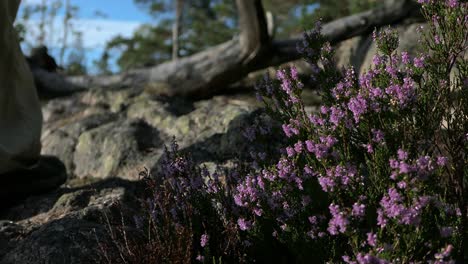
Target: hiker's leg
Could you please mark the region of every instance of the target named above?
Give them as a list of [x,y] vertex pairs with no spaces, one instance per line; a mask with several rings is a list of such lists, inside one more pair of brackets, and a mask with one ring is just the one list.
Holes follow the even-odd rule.
[[42,120],[41,108],[31,72],[21,51],[18,39],[13,24],[19,5],[20,0],[6,0],[0,2],[0,209],[12,205],[20,199],[30,195],[45,192],[57,188],[66,181],[66,171],[62,162],[55,157],[40,156]]
[[38,161],[40,153],[40,138],[42,122],[42,118],[41,109],[31,72],[21,51],[16,33],[13,26],[14,19],[19,6],[19,0],[9,0],[7,1],[0,1],[0,174],[19,169],[27,168],[33,165]]

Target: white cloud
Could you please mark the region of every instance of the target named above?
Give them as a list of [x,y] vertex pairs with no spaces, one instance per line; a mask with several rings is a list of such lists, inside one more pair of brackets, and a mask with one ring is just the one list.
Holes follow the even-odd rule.
[[[118,35],[128,37],[143,23],[136,21],[127,21],[103,19],[76,19],[71,22],[75,31],[82,32],[84,48],[89,49],[100,48],[104,47],[109,40]],[[64,28],[61,17],[57,17],[53,26],[53,31],[51,34],[50,25],[46,25],[46,33],[47,31],[46,42],[47,46],[52,47],[61,47],[63,43],[63,36]],[[26,42],[34,45],[37,40],[37,37],[39,33],[39,24],[37,20],[30,20],[25,23],[27,31]],[[73,37],[69,35],[67,39],[67,44],[71,45],[73,42]]]

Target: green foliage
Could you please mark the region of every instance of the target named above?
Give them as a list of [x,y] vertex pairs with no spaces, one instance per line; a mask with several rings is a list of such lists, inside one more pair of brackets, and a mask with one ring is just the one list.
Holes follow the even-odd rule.
[[[173,1],[153,0],[135,0],[136,4],[148,11],[148,13],[160,19],[155,26],[147,24],[142,26],[129,38],[124,38],[120,36],[113,39],[107,44],[106,49],[107,55],[112,53],[112,51],[117,51],[121,53],[117,61],[118,66],[123,70],[157,64],[171,59],[172,37],[172,26],[174,22],[174,10]],[[178,53],[182,56],[187,56],[193,54],[209,47],[223,42],[231,38],[236,32],[237,19],[234,2],[226,0],[218,0],[214,1],[202,0],[185,2],[182,12],[181,31],[179,38],[180,49]],[[105,65],[103,61],[109,59],[103,56],[98,64]]]
[[87,70],[85,65],[86,61],[86,56],[85,51],[83,45],[82,32],[73,32],[74,37],[75,35],[75,40],[68,55],[67,62],[65,66],[65,73],[72,76],[75,75],[83,75],[87,73]]
[[117,61],[118,66],[123,70],[157,64],[169,59],[171,55],[171,46],[166,39],[170,39],[171,33],[168,21],[164,21],[157,27],[153,27],[150,25],[144,25],[137,29],[131,38],[126,38],[119,36],[111,40],[106,46],[106,51],[103,55],[104,62],[107,60],[106,53],[112,53],[112,51],[119,51],[121,54]]

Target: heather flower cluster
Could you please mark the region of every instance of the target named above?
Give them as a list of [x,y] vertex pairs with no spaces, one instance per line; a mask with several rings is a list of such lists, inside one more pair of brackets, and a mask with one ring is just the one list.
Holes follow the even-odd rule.
[[203,263],[215,256],[224,259],[231,259],[241,260],[245,257],[238,254],[240,246],[238,231],[243,229],[237,229],[237,218],[232,217],[234,205],[224,199],[231,195],[227,187],[233,185],[237,178],[236,173],[221,169],[211,172],[205,167],[201,167],[192,160],[190,155],[182,153],[174,140],[162,157],[157,170],[142,172],[143,176],[149,191],[146,199],[142,201],[145,214],[134,216],[135,225],[147,240],[146,251],[152,251],[156,258],[151,258],[155,263],[166,262],[170,260],[181,263],[196,262]]
[[[458,173],[451,168],[465,159],[439,140],[438,131],[446,130],[451,114],[457,111],[461,115],[463,110],[455,104],[443,105],[435,89],[446,89],[453,61],[466,66],[466,61],[460,60],[456,48],[462,49],[466,43],[467,18],[458,16],[467,10],[467,5],[452,1],[444,3],[422,1],[426,18],[439,17],[430,26],[435,36],[429,38],[427,53],[410,56],[408,52],[398,52],[398,34],[390,28],[374,32],[373,36],[378,48],[372,67],[359,77],[351,67],[339,79],[329,67],[333,51],[319,35],[320,26],[306,35],[299,49],[313,66],[314,72],[313,80],[321,80],[320,89],[324,104],[317,113],[307,112],[300,98],[302,86],[295,68],[277,70],[277,80],[269,80],[257,88],[258,98],[264,101],[268,111],[274,119],[282,122],[281,131],[287,140],[279,151],[280,158],[269,163],[256,161],[253,169],[237,187],[234,197],[237,206],[248,210],[242,217],[242,230],[254,233],[269,225],[273,239],[281,241],[302,261],[309,256],[301,250],[305,247],[315,254],[322,248],[331,247],[336,251],[321,254],[326,260],[362,263],[420,262],[446,263],[463,251],[453,252],[464,238],[466,217],[466,202],[457,196],[453,184],[463,185],[460,180],[450,183],[450,178]],[[460,37],[441,32],[442,28],[464,35],[465,42],[459,42]],[[462,140],[467,125],[459,126],[454,132]],[[434,58],[445,55],[449,58],[437,60],[447,65],[434,65]],[[457,77],[466,81],[466,67]],[[445,44],[447,49],[431,49],[435,45]],[[461,88],[461,82],[453,81],[452,87]],[[428,108],[439,106],[431,111],[435,116],[428,116]],[[460,171],[457,177],[466,178],[466,172]],[[447,116],[438,118],[439,113],[447,113]],[[446,110],[452,106],[452,112]]]

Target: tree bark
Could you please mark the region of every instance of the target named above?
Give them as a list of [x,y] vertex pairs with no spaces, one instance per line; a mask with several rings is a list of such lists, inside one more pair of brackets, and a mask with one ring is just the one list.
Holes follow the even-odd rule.
[[84,91],[84,87],[70,81],[63,76],[55,72],[50,72],[45,70],[41,68],[35,67],[36,68],[31,68],[31,70],[38,93],[40,98],[50,99],[51,98],[67,96],[77,92]]
[[[188,57],[181,58],[177,60],[164,63],[151,68],[137,69],[115,76],[88,77],[69,79],[71,83],[86,87],[103,85],[110,86],[116,85],[147,86],[157,89],[157,92],[171,96],[185,96],[197,98],[208,96],[225,88],[230,84],[241,79],[251,72],[297,59],[301,56],[296,49],[298,43],[301,39],[299,37],[282,41],[272,41],[268,33],[268,28],[261,0],[236,0],[239,13],[240,34],[229,41]],[[358,35],[370,32],[375,28],[399,22],[413,14],[420,7],[411,0],[392,0],[380,7],[364,12],[333,21],[323,25],[322,34],[332,43],[336,43]]]
[[64,58],[65,52],[68,46],[67,47],[68,35],[68,31],[70,30],[70,26],[69,22],[72,15],[70,0],[65,0],[65,14],[63,20],[63,37],[62,41],[63,41],[60,51],[59,59],[59,63],[63,68],[64,62]]
[[172,60],[177,60],[179,57],[179,49],[180,51],[179,43],[179,39],[181,28],[182,13],[184,1],[182,0],[176,0],[175,9],[175,20],[173,25],[172,40]]

